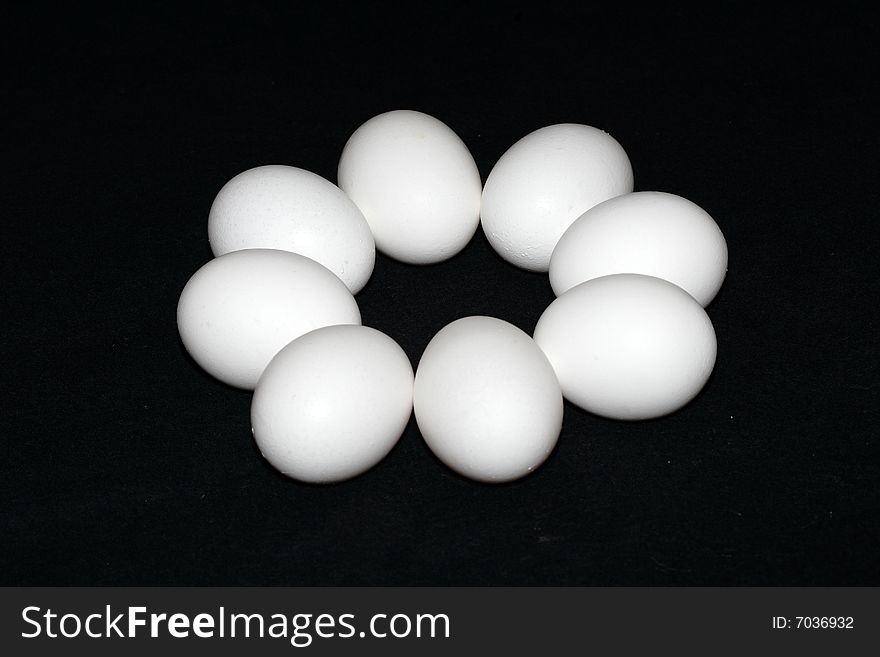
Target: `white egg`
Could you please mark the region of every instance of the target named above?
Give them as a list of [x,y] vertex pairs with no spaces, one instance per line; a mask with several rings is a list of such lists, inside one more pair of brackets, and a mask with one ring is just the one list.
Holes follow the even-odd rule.
[[177,313],[178,328],[184,346],[198,364],[210,374],[230,385],[246,389],[252,389],[272,357],[289,342],[309,331],[325,326],[339,324],[360,324],[360,313],[356,302],[346,286],[326,268],[301,255],[279,250],[252,249],[232,252],[209,261],[192,276],[181,293]]
[[561,391],[550,363],[532,339],[518,328],[502,320],[489,317],[475,316],[456,320],[438,332],[428,345],[417,368],[414,392],[414,409],[419,428],[428,446],[441,461],[464,476],[487,482],[504,482],[524,476],[542,464],[555,446],[561,428],[563,407]]
[[318,175],[298,168],[280,165],[268,165],[250,169],[239,174],[227,182],[215,198],[209,214],[208,230],[211,247],[216,256],[243,249],[265,248],[289,251],[303,255],[323,265],[339,277],[353,294],[360,291],[368,281],[373,270],[375,258],[375,245],[368,225],[358,207],[335,185]]
[[582,282],[607,275],[621,273],[637,273],[661,278],[682,287],[704,306],[714,298],[721,286],[727,270],[728,253],[724,236],[710,215],[690,201],[674,194],[645,191],[618,196],[593,207],[576,220],[563,235],[554,249],[550,263],[549,275],[553,290],[558,295]]
[[543,272],[548,270],[552,251],[565,230],[584,212],[595,205],[612,197],[633,191],[633,174],[629,159],[620,144],[608,134],[594,127],[576,124],[559,124],[542,128],[522,138],[503,154],[488,176],[482,197],[481,218],[483,229],[490,243],[502,258],[524,269]]
[[338,169],[339,185],[361,209],[372,230],[378,250],[394,259],[413,264],[430,264],[448,259],[464,248],[475,232],[479,222],[481,180],[476,164],[464,143],[447,125],[430,116],[416,111],[396,110],[375,116],[358,128],[349,139],[342,153]]
[[587,411],[615,419],[634,420],[653,418],[670,413],[685,405],[701,390],[711,374],[716,359],[716,340],[713,326],[702,306],[680,287],[658,278],[635,274],[618,274],[594,279],[577,285],[558,297],[543,313],[535,329],[534,338],[554,367],[565,398]]
[[364,326],[331,326],[313,331],[296,339],[279,352],[268,365],[256,388],[252,402],[251,417],[255,440],[264,457],[283,474],[305,482],[328,483],[351,478],[371,468],[387,455],[404,431],[412,411],[413,371],[407,356],[394,340],[379,331]]

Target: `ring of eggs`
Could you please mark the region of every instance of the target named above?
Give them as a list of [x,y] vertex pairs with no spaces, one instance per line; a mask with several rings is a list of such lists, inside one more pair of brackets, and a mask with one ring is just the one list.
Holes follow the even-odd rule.
[[[281,165],[258,166],[234,176],[219,191],[209,212],[208,236],[215,257],[196,272],[182,290],[176,315],[181,341],[193,360],[212,376],[232,386],[254,391],[251,407],[253,437],[266,461],[286,476],[308,483],[332,483],[355,477],[375,466],[394,448],[413,414],[428,448],[451,470],[476,481],[499,483],[524,477],[544,463],[557,443],[563,422],[563,399],[593,414],[620,420],[645,420],[675,412],[693,399],[709,380],[716,358],[716,335],[704,307],[717,295],[727,271],[728,245],[713,218],[697,205],[675,194],[633,190],[633,170],[623,147],[607,133],[587,125],[561,124],[541,128],[523,137],[502,155],[482,185],[475,161],[457,133],[436,118],[420,112],[399,110],[374,116],[353,133],[340,156],[337,185],[304,169]],[[449,259],[464,248],[480,225],[493,249],[505,260],[523,269],[547,272],[556,298],[541,315],[532,337],[501,319],[478,316],[460,318],[440,330],[427,345],[414,373],[409,358],[391,337],[363,325],[354,295],[365,286],[374,268],[376,250],[405,263],[425,265]]]

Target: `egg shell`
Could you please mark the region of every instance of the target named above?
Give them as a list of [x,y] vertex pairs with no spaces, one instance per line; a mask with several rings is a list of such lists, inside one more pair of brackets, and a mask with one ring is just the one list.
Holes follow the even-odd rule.
[[419,428],[430,449],[441,461],[462,475],[484,482],[504,482],[524,476],[542,464],[555,446],[561,427],[563,411],[562,395],[553,370],[548,360],[531,338],[515,326],[496,318],[474,316],[460,319],[444,327],[429,343],[418,365],[414,391],[414,409]]
[[534,338],[554,367],[565,398],[587,411],[614,419],[637,420],[658,417],[680,409],[701,390],[711,374],[716,359],[716,338],[712,324],[701,305],[680,287],[658,278],[634,274],[619,274],[594,279],[577,285],[558,297],[543,313],[535,329]]
[[232,252],[209,261],[192,276],[181,293],[177,311],[178,328],[184,346],[196,362],[209,373],[227,384],[252,390],[267,364],[280,349],[299,336],[320,327],[338,324],[360,324],[361,318],[357,304],[348,289],[332,272],[309,258],[294,253],[278,250],[252,249]]
[[553,251],[549,272],[551,287],[558,296],[578,284],[602,276],[620,273],[636,273],[658,277],[682,287],[704,307],[713,299],[722,285],[727,270],[728,252],[724,236],[712,217],[696,204],[677,195],[653,191],[643,191],[619,196],[600,203],[581,215],[565,232]]
[[412,411],[413,371],[407,356],[394,340],[377,330],[361,326],[331,326],[310,332],[296,339],[279,352],[268,365],[255,390],[251,413],[254,437],[262,454],[274,467],[287,476],[309,483],[331,483],[354,477],[371,468],[387,455],[404,431]]
[[608,134],[591,126],[576,124],[558,124],[539,129],[522,138],[503,154],[490,172],[482,195],[481,214],[482,227],[490,243],[502,258],[524,269],[542,272],[548,271],[552,251],[567,228],[584,212],[595,205],[612,197],[633,191],[633,173],[629,159],[620,144]]
[[481,179],[473,158],[462,140],[444,123],[426,114],[409,110],[396,110],[373,117],[356,130],[345,145],[338,167],[338,183],[360,208],[372,230],[378,250],[394,259],[413,264],[430,264],[448,259],[464,248],[476,231],[479,221]]
[[244,171],[227,182],[216,196],[209,214],[208,231],[211,248],[216,256],[243,249],[264,248],[289,251],[303,255],[323,265],[339,277],[353,294],[359,292],[370,278],[375,263],[375,245],[369,226],[358,207],[337,186],[318,175],[299,168],[281,165],[266,165]]

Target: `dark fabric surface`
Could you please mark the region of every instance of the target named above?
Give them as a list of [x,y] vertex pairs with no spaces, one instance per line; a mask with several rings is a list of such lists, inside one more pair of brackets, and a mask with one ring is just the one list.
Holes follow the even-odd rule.
[[[2,260],[2,434],[0,584],[880,584],[880,453],[877,436],[878,166],[876,21],[857,5],[684,9],[604,3],[480,6],[474,3],[387,6],[288,2],[271,7],[232,3],[129,9],[6,10],[5,104]],[[730,251],[729,277],[708,311],[719,337],[717,367],[706,389],[686,409],[654,422],[624,423],[599,419],[567,404],[559,448],[537,473],[512,485],[485,486],[462,479],[433,459],[412,422],[391,456],[363,477],[329,488],[287,481],[262,460],[250,437],[249,394],[223,386],[196,368],[179,343],[175,321],[176,299],[189,276],[211,257],[205,229],[210,203],[226,180],[248,167],[277,162],[307,168],[334,181],[339,153],[352,130],[378,112],[399,108],[424,110],[449,124],[470,147],[484,178],[507,146],[537,127],[567,121],[600,126],[621,141],[633,163],[637,188],[682,194],[711,212],[725,233]],[[458,317],[483,313],[508,320],[529,333],[553,296],[547,277],[518,270],[499,260],[480,232],[462,254],[443,264],[418,269],[379,256],[371,282],[358,298],[364,321],[398,340],[415,364],[434,332]]]

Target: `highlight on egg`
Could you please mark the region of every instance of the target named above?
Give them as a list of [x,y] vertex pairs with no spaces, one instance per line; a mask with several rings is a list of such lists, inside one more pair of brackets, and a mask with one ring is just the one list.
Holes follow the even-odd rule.
[[553,366],[565,398],[585,410],[610,418],[625,420],[641,420],[663,416],[681,408],[697,395],[709,378],[716,360],[716,338],[713,326],[703,307],[690,295],[677,285],[655,277],[636,274],[616,274],[586,281],[561,294],[541,315],[534,332],[534,338]]
[[533,339],[518,328],[500,319],[482,316],[471,316],[452,322],[437,333],[427,346],[418,365],[414,387],[414,409],[418,426],[427,445],[440,460],[458,473],[475,480],[492,483],[511,481],[531,473],[545,461],[555,446],[562,426],[563,404],[561,391],[551,364]]
[[352,324],[320,328],[295,339],[275,356],[266,368],[256,387],[251,408],[253,435],[262,454],[272,466],[291,478],[310,483],[333,483],[354,477],[373,467],[387,455],[397,442],[412,415],[413,371],[407,356],[395,341],[375,329]]
[[227,384],[244,389],[253,389],[266,366],[276,353],[297,337],[320,327],[339,324],[361,324],[361,317],[356,301],[345,285],[329,270],[305,256],[281,250],[249,249],[230,252],[209,261],[192,276],[181,293],[177,310],[177,325],[183,345],[196,362],[208,373]]
[[353,133],[344,147],[338,166],[338,184],[362,211],[371,228],[378,251],[403,262],[413,264],[432,264],[448,259],[461,251],[474,235],[479,224],[480,202],[482,188],[480,175],[473,158],[464,143],[452,129],[434,117],[413,110],[394,110],[371,118]]
[[557,296],[578,284],[602,276],[620,273],[636,273],[657,277],[674,283],[689,293],[704,307],[710,303],[721,287],[727,271],[728,252],[725,239],[719,227],[708,213],[693,202],[674,194],[652,191],[644,191],[621,195],[598,204],[583,214],[566,230],[552,253],[549,272],[551,285]]

